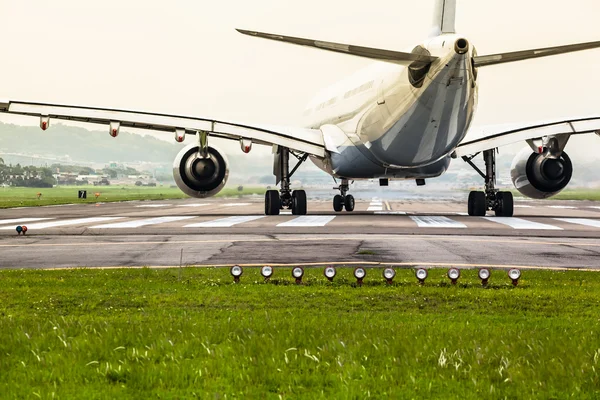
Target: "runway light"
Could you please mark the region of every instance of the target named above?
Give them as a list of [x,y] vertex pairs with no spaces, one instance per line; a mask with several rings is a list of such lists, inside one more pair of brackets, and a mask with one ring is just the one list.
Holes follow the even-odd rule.
[[236,266],[232,266],[230,270],[231,275],[234,277],[234,282],[238,284],[243,273],[243,271],[242,267],[235,265]]
[[20,235],[23,231],[23,230],[22,226],[17,226],[16,229],[17,234]]
[[449,279],[451,280],[453,285],[456,285],[458,280],[460,277],[460,270],[456,268],[450,268],[447,274]]
[[510,279],[511,279],[514,286],[518,286],[518,282],[521,276],[521,272],[519,269],[513,268],[508,271],[508,275]]
[[324,276],[331,282],[333,282],[333,280],[337,273],[336,270],[336,268],[332,266],[331,266],[324,268]]
[[273,268],[270,266],[263,266],[261,269],[261,274],[265,279],[265,281],[268,281],[271,277],[273,274]]
[[396,271],[392,268],[386,268],[385,270],[384,268],[383,275],[384,279],[386,279],[387,284],[392,284],[394,279],[396,275]]
[[292,275],[295,279],[296,280],[296,284],[301,284],[304,273],[304,269],[301,267],[294,267],[292,271]]
[[22,231],[24,236],[28,230],[27,226],[22,226]]
[[428,276],[428,274],[427,270],[423,268],[419,268],[416,272],[416,277],[419,281],[419,283],[423,285]]
[[478,273],[478,275],[482,282],[482,285],[485,286],[488,284],[488,281],[491,275],[491,273],[489,269],[485,268],[481,268]]
[[360,286],[361,286],[366,275],[366,271],[365,269],[361,267],[357,267],[354,271],[354,275],[357,280],[357,284]]

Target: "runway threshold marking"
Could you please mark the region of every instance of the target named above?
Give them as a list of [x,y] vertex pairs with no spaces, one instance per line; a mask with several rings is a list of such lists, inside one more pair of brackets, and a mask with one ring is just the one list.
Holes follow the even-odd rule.
[[569,223],[598,228],[600,228],[600,220],[587,219],[573,218],[553,218],[556,220],[565,222]]
[[[35,223],[28,226],[30,231],[43,229],[47,228],[74,225],[82,225],[101,222],[109,221],[124,218],[122,217],[91,217],[89,218],[84,218],[67,220],[63,220],[51,222],[47,222]],[[11,230],[15,228],[11,226],[9,227],[1,227],[0,230]]]
[[335,216],[302,216],[294,219],[293,220],[278,224],[277,227],[322,227],[326,225],[334,219],[335,219]]
[[373,198],[367,210],[368,211],[383,211],[383,203],[380,199],[376,198]]
[[131,228],[136,228],[149,225],[155,225],[164,223],[173,222],[194,218],[194,216],[174,216],[170,217],[160,217],[138,220],[122,222],[110,224],[102,225],[98,225],[90,227],[90,229],[108,229]]
[[32,222],[48,220],[54,219],[52,218],[19,218],[17,219],[10,219],[0,220],[0,225],[4,225],[17,223]]
[[215,220],[198,223],[187,225],[183,227],[188,228],[198,228],[202,227],[206,228],[217,227],[217,228],[224,227],[231,227],[239,224],[253,221],[265,218],[265,216],[232,216],[234,217],[229,217]]
[[511,217],[482,217],[489,221],[501,224],[506,225],[515,229],[522,230],[562,230],[562,228],[551,225],[530,221],[524,219]]
[[468,228],[465,224],[455,221],[446,217],[436,216],[409,216],[419,227],[426,228]]

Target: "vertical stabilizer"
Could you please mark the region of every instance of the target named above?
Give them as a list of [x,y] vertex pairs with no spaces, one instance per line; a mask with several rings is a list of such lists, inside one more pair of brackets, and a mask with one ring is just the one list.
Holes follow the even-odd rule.
[[434,18],[432,30],[435,36],[436,35],[452,33],[455,33],[456,2],[458,0],[435,0]]

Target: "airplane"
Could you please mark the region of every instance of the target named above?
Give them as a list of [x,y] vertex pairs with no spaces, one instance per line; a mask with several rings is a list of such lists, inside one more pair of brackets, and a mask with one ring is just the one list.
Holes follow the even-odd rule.
[[[38,117],[43,131],[49,128],[51,120],[64,120],[106,125],[112,137],[117,137],[122,127],[171,132],[177,142],[183,142],[187,135],[195,135],[197,140],[182,149],[174,160],[173,173],[178,187],[189,196],[199,198],[214,196],[225,186],[229,173],[228,161],[223,152],[208,142],[211,137],[239,141],[243,153],[251,152],[253,144],[272,146],[274,156],[273,171],[279,190],[268,190],[265,195],[265,215],[279,215],[282,209],[291,209],[293,215],[307,215],[307,198],[305,190],[291,190],[291,177],[308,158],[318,167],[340,181],[338,194],[333,199],[334,212],[352,212],[355,207],[354,197],[348,193],[353,180],[378,179],[384,187],[390,180],[414,180],[420,185],[445,173],[452,159],[461,158],[475,169],[484,181],[483,190],[470,192],[467,207],[469,216],[485,216],[489,210],[501,217],[512,217],[514,209],[512,193],[496,189],[496,152],[499,147],[522,141],[525,148],[515,157],[511,170],[512,181],[519,192],[530,198],[543,199],[556,195],[569,184],[573,171],[572,161],[564,150],[571,135],[600,133],[600,117],[576,118],[547,121],[530,125],[479,129],[471,126],[478,101],[478,69],[489,66],[598,48],[600,41],[480,56],[471,41],[455,31],[456,0],[435,0],[434,23],[429,37],[408,52],[323,41],[238,29],[240,34],[370,59],[372,64],[319,93],[305,110],[306,127],[288,127],[239,123],[213,119],[122,110],[16,101],[0,101],[0,112]],[[472,161],[481,153],[485,166],[483,171]]]

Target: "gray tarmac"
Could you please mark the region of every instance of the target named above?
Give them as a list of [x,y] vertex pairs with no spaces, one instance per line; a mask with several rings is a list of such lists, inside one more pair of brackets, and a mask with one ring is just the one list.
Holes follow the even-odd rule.
[[[466,268],[484,266],[499,268],[573,268],[600,269],[600,202],[570,201],[517,201],[514,218],[497,218],[490,214],[486,218],[465,216],[465,202],[454,199],[439,201],[420,199],[398,201],[374,198],[358,201],[355,213],[333,213],[330,201],[310,200],[308,216],[299,217],[288,214],[264,217],[262,197],[245,197],[232,199],[197,199],[23,208],[0,210],[0,268],[144,267],[173,267],[181,265],[315,265],[332,264],[347,265],[446,266],[450,265]],[[27,236],[17,236],[15,228],[18,224],[28,226]]]

